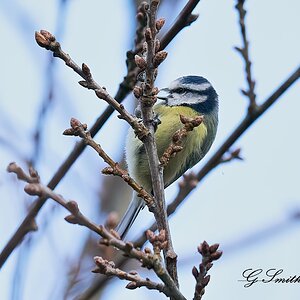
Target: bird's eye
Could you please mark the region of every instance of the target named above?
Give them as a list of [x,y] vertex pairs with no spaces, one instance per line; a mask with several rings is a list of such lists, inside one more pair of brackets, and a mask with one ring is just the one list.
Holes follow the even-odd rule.
[[186,91],[185,90],[184,88],[177,88],[172,91],[172,92],[180,94],[182,94]]

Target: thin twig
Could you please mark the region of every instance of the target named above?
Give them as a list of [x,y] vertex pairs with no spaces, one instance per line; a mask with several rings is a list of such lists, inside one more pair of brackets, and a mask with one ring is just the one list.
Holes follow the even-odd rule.
[[142,139],[148,157],[150,173],[152,182],[152,189],[156,205],[156,211],[154,211],[154,216],[159,230],[165,230],[167,243],[167,247],[163,250],[168,272],[174,280],[178,287],[177,268],[177,256],[172,246],[172,242],[165,206],[164,182],[163,177],[163,166],[160,164],[157,152],[157,147],[154,136],[155,128],[153,106],[157,100],[156,96],[159,90],[154,86],[154,82],[157,75],[157,68],[162,61],[166,58],[167,54],[165,51],[159,51],[159,43],[155,37],[164,24],[164,19],[155,20],[159,3],[159,0],[151,0],[147,11],[148,13],[148,26],[145,31],[146,49],[145,59],[140,56],[136,56],[135,59],[137,65],[141,71],[145,73],[145,77],[140,87],[135,87],[135,96],[139,98],[140,108],[144,125],[149,130],[149,134]]
[[158,255],[147,248],[143,251],[134,247],[132,243],[122,241],[114,230],[107,230],[104,226],[96,224],[87,218],[80,210],[76,201],[67,201],[60,195],[41,183],[37,172],[30,168],[29,174],[26,174],[16,163],[12,163],[7,168],[8,172],[15,173],[19,179],[28,183],[24,188],[25,192],[30,195],[53,199],[56,202],[68,210],[71,214],[64,218],[66,221],[72,224],[77,224],[88,228],[102,237],[101,244],[108,246],[112,246],[124,252],[124,254],[141,262],[143,267],[149,268],[154,270],[156,274],[162,281],[165,285],[163,291],[169,296],[179,300],[185,300],[185,297],[181,293],[166,269],[164,267],[160,255]]
[[249,42],[247,38],[247,35],[245,23],[246,9],[245,11],[244,6],[245,0],[237,0],[236,9],[238,10],[239,16],[239,21],[242,39],[243,40],[243,44],[241,48],[239,47],[235,47],[235,48],[242,56],[244,60],[245,64],[245,69],[246,77],[248,85],[248,90],[241,90],[244,95],[248,97],[249,101],[248,112],[250,113],[257,108],[256,99],[255,86],[255,82],[252,75],[251,68],[251,62],[249,54]]
[[102,148],[100,144],[96,143],[91,136],[91,135],[87,130],[86,124],[82,124],[78,119],[72,118],[70,122],[71,128],[66,129],[63,134],[68,135],[78,136],[82,138],[86,144],[93,148],[98,154],[110,167],[107,167],[102,170],[102,174],[111,175],[117,176],[123,179],[132,189],[136,191],[139,196],[144,200],[148,207],[151,212],[154,208],[154,200],[152,196],[141,186],[131,177],[129,175],[127,171],[121,168],[119,164],[112,159]]
[[161,50],[165,49],[167,45],[171,42],[178,33],[180,31],[184,28],[190,25],[195,21],[197,20],[198,16],[198,14],[192,14],[192,13],[194,9],[200,1],[201,0],[189,0],[179,14],[174,23],[165,35],[161,38],[160,42]]
[[172,138],[172,140],[170,144],[166,149],[163,154],[160,160],[161,165],[165,168],[171,158],[172,157],[173,157],[179,152],[183,150],[183,145],[188,135],[188,133],[201,124],[203,120],[203,116],[197,116],[193,118],[186,117],[182,115],[180,115],[180,119],[184,126],[175,132]]
[[[33,150],[29,160],[31,165],[35,167],[40,157],[41,145],[43,141],[43,137],[44,131],[46,125],[47,115],[50,109],[53,105],[55,98],[55,86],[56,88],[55,79],[55,62],[54,58],[49,56],[49,59],[46,67],[44,71],[44,78],[46,82],[46,86],[37,117],[33,135]],[[56,36],[60,36],[58,37],[61,38],[65,30],[66,20],[65,16],[68,8],[68,1],[64,1],[60,0],[59,3],[58,15],[56,21]]]
[[133,116],[125,110],[124,106],[111,96],[109,94],[104,87],[101,87],[93,78],[90,70],[88,66],[83,63],[81,67],[72,60],[69,54],[66,53],[62,50],[59,42],[57,42],[55,36],[49,32],[44,30],[39,31],[41,32],[36,32],[36,41],[41,47],[53,52],[53,56],[59,58],[63,60],[67,66],[74,70],[77,74],[81,76],[84,80],[79,82],[80,85],[88,89],[92,89],[95,93],[98,98],[105,101],[117,111],[120,113],[120,118],[128,122],[133,128],[138,137],[142,139],[149,134],[147,129],[137,118]]
[[205,288],[208,284],[210,280],[210,275],[207,275],[207,273],[211,268],[214,264],[212,262],[219,259],[222,255],[222,251],[218,251],[219,245],[220,244],[214,244],[210,246],[208,244],[205,240],[204,242],[199,245],[198,247],[198,251],[202,256],[202,261],[200,264],[198,269],[194,266],[192,270],[192,273],[196,281],[195,291],[193,300],[201,300],[205,292]]
[[97,268],[93,270],[94,273],[98,273],[103,274],[107,276],[112,276],[117,277],[122,280],[126,280],[131,282],[126,285],[126,288],[131,289],[135,289],[143,286],[151,290],[156,290],[163,293],[167,296],[169,296],[168,291],[165,286],[164,284],[158,283],[152,281],[148,278],[144,279],[145,278],[140,277],[136,271],[126,272],[120,269],[115,267],[115,264],[111,261],[109,261],[97,256],[97,257],[94,258]]

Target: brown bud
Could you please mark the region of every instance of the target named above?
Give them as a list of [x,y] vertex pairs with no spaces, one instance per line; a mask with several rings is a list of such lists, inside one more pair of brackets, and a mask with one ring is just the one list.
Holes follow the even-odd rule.
[[67,205],[67,207],[70,211],[71,212],[75,215],[79,213],[79,208],[77,202],[72,200],[73,201],[68,201],[66,205]]
[[35,34],[35,39],[38,45],[44,48],[48,47],[50,45],[50,41],[44,37],[44,35],[39,32],[36,31]]
[[160,0],[154,0],[150,1],[151,8],[153,9],[157,9],[157,7],[159,4]]
[[204,287],[207,286],[210,280],[210,275],[208,275],[204,277],[202,283]]
[[135,86],[133,90],[134,97],[135,96],[138,100],[142,95],[142,88],[138,86]]
[[165,19],[163,18],[161,18],[157,20],[155,24],[156,26],[157,31],[160,31],[162,27],[163,27],[165,23]]
[[152,34],[150,28],[147,28],[145,31],[145,38],[146,42],[152,40]]
[[199,15],[200,14],[191,14],[188,16],[187,23],[188,25],[192,24],[194,22],[198,19]]
[[67,128],[69,129],[64,130],[63,135],[69,136],[73,136],[74,134],[74,130],[71,128]]
[[15,162],[11,162],[12,163],[8,163],[10,164],[8,165],[6,170],[8,171],[6,172],[10,172],[8,173],[16,171],[18,167],[16,163]]
[[55,36],[49,32],[45,30],[40,30],[40,33],[47,39],[52,42],[56,41],[55,40]]
[[91,75],[90,68],[84,63],[82,63],[82,70],[85,75],[90,76]]
[[82,87],[87,88],[88,88],[89,85],[88,85],[87,81],[83,80],[82,80],[78,82]]
[[75,118],[71,118],[70,123],[71,127],[74,129],[76,129],[82,125],[80,121],[79,120]]
[[131,289],[132,290],[137,288],[137,286],[136,282],[132,282],[134,281],[130,282],[126,285],[127,290],[128,289]]
[[213,253],[212,253],[210,257],[211,257],[212,260],[218,260],[222,255],[222,251],[217,251]]
[[101,172],[106,175],[110,175],[114,174],[114,171],[112,167],[105,167]]
[[108,94],[105,89],[102,88],[100,89],[95,90],[95,92],[98,98],[103,99],[107,99],[105,98],[109,95]]
[[141,8],[145,11],[149,10],[149,4],[147,2],[143,2],[141,5]]
[[197,278],[199,274],[199,273],[196,267],[194,266],[192,269],[192,273],[195,278],[197,279]]
[[137,275],[139,273],[135,270],[133,270],[128,273],[131,275]]
[[202,241],[204,242],[202,243],[198,246],[198,252],[203,256],[207,256],[209,253],[209,246],[207,242],[206,241]]
[[29,174],[32,178],[36,178],[39,179],[39,176],[37,171],[32,167],[30,167],[29,170]]
[[137,18],[138,22],[142,22],[143,21],[145,17],[143,13],[142,12],[138,12],[136,16],[136,20]]
[[145,59],[138,55],[135,55],[135,62],[138,67],[142,70],[144,70],[145,69],[147,65]]
[[216,252],[219,247],[219,244],[216,243],[216,244],[211,245],[209,248],[210,253],[212,253]]
[[90,271],[93,273],[101,273],[99,268],[97,267],[92,270]]
[[31,195],[42,196],[43,193],[42,190],[39,185],[30,183],[31,184],[27,184],[24,188],[24,190],[27,194]]
[[166,58],[168,53],[165,51],[160,51],[156,53],[153,60],[153,65],[155,68],[159,66]]
[[77,218],[73,215],[69,215],[64,218],[66,222],[67,221],[69,223],[74,224],[78,224],[78,222]]
[[231,152],[231,155],[234,157],[239,157],[241,150],[241,148],[239,148],[235,149],[235,150]]

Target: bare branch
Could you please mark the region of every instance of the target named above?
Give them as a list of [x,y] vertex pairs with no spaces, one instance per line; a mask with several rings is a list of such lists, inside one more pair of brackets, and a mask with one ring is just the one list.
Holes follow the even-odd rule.
[[159,90],[154,86],[154,82],[157,75],[157,66],[166,58],[167,53],[163,51],[159,51],[159,47],[157,41],[156,36],[158,32],[162,27],[165,21],[161,20],[156,20],[156,15],[159,3],[159,0],[151,0],[147,11],[148,17],[148,26],[145,31],[145,58],[138,56],[135,57],[136,64],[145,75],[140,87],[135,87],[135,96],[139,96],[141,113],[144,125],[149,130],[149,134],[142,139],[145,147],[149,163],[150,172],[152,183],[152,187],[157,209],[154,214],[159,230],[165,230],[166,238],[168,242],[166,247],[163,251],[166,262],[167,270],[174,280],[178,287],[177,268],[177,255],[173,249],[169,226],[167,219],[164,190],[163,168],[159,161],[155,139],[154,137],[155,127],[153,107],[157,99],[156,96]]
[[255,82],[252,77],[251,67],[251,63],[249,55],[249,42],[247,39],[246,28],[245,21],[246,11],[244,7],[245,0],[237,0],[236,9],[238,10],[239,16],[239,21],[243,44],[242,48],[236,47],[235,48],[242,56],[244,60],[245,64],[246,79],[247,79],[248,86],[248,90],[242,90],[242,93],[249,98],[249,103],[248,112],[250,113],[257,108],[256,100],[255,87]]
[[121,168],[119,164],[112,159],[102,148],[100,144],[96,143],[92,138],[90,134],[87,130],[87,125],[81,123],[78,119],[72,118],[70,122],[71,128],[65,130],[63,134],[66,135],[71,135],[78,136],[82,138],[86,144],[93,148],[104,161],[110,166],[102,170],[102,174],[118,176],[124,180],[128,185],[134,189],[141,198],[143,198],[148,207],[150,211],[153,211],[155,205],[153,197],[142,187],[132,178],[129,175],[127,171]]
[[188,135],[188,132],[192,131],[195,127],[197,127],[201,124],[203,120],[203,116],[197,116],[193,118],[189,118],[182,115],[180,115],[180,119],[184,126],[180,129],[176,131],[172,138],[172,142],[164,152],[160,160],[161,165],[165,168],[167,164],[168,164],[171,157],[173,157],[179,152],[183,149],[183,145]]
[[214,244],[210,246],[208,244],[205,240],[204,242],[200,244],[198,248],[198,252],[202,255],[202,261],[198,269],[194,266],[192,270],[192,273],[196,280],[196,283],[194,296],[193,300],[201,300],[205,292],[205,288],[208,284],[210,280],[210,275],[207,275],[207,273],[211,268],[214,264],[212,262],[219,259],[222,255],[222,251],[218,251],[219,245],[220,244]]
[[[21,223],[0,254],[0,268],[1,268],[15,248],[17,247],[27,233],[37,230],[35,219],[36,216],[45,203],[47,199],[43,198],[38,198],[32,206],[32,207]],[[126,62],[127,66],[127,74],[119,86],[119,88],[114,98],[120,103],[124,100],[127,95],[131,92],[136,83],[137,68],[134,61],[134,55],[141,51],[144,36],[141,37],[141,32],[143,32],[143,23],[140,21],[137,31],[135,50],[127,52],[127,58]],[[75,146],[71,152],[62,163],[58,169],[54,174],[48,184],[49,188],[54,189],[70,169],[73,164],[82,153],[86,146],[83,141]],[[98,118],[90,130],[91,136],[94,137],[104,125],[114,111],[113,106],[108,106],[102,114]],[[166,33],[160,46],[162,51],[185,26],[186,22],[178,22],[180,26],[174,26]],[[178,19],[193,18],[190,10],[185,10],[185,13],[180,13]],[[193,2],[198,3],[199,1],[193,1],[189,0],[189,4]]]
[[190,25],[195,21],[197,20],[198,16],[197,14],[192,14],[192,13],[194,9],[200,1],[201,0],[189,0],[176,19],[175,23],[172,26],[168,31],[161,39],[160,43],[161,47],[161,49],[165,49],[166,47],[182,29]]
[[238,160],[242,160],[244,159],[240,156],[241,150],[242,149],[238,148],[232,151],[226,151],[228,152],[227,156],[225,153],[222,157],[220,161],[220,165],[222,163],[232,162],[231,161],[236,159]]
[[[142,263],[142,266],[154,270],[157,275],[165,284],[164,292],[175,299],[184,300],[184,296],[182,295],[166,269],[164,268],[161,257],[147,248],[143,251],[134,247],[132,243],[122,241],[115,230],[109,230],[100,224],[99,226],[88,219],[79,209],[77,202],[65,200],[62,196],[56,193],[46,186],[41,183],[37,172],[31,169],[30,174],[26,174],[16,163],[11,163],[9,166],[9,172],[15,173],[19,179],[28,182],[24,189],[26,193],[33,196],[37,196],[45,198],[50,198],[68,210],[72,214],[65,217],[66,221],[72,224],[78,224],[86,227],[98,234],[102,237],[101,244],[108,246],[112,246],[124,252],[128,256],[137,260]],[[99,261],[96,257],[96,262]]]
[[140,139],[143,139],[147,134],[148,136],[148,131],[138,119],[127,112],[122,104],[120,104],[111,96],[109,94],[104,87],[101,87],[93,78],[90,69],[87,65],[83,63],[81,67],[72,60],[69,54],[65,53],[61,48],[60,44],[56,40],[54,35],[47,31],[41,30],[40,32],[36,32],[36,40],[39,45],[44,48],[53,52],[53,56],[62,59],[68,67],[72,69],[85,80],[78,83],[85,88],[94,90],[94,91],[98,98],[102,99],[112,106],[115,110],[119,112],[121,116],[120,117],[128,122],[133,128]]
[[92,272],[96,273],[100,273],[103,274],[107,276],[112,276],[120,278],[118,279],[127,280],[131,282],[127,284],[126,288],[131,289],[135,289],[143,286],[151,290],[156,290],[163,293],[168,297],[170,296],[168,293],[169,291],[165,286],[164,284],[158,283],[152,281],[148,278],[144,279],[145,278],[140,277],[136,271],[132,271],[128,273],[120,269],[115,267],[115,265],[112,261],[108,261],[98,256],[94,258],[97,268]]

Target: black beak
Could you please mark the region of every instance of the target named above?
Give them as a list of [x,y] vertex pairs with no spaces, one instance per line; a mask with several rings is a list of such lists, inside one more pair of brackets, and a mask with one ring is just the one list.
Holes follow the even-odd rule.
[[157,98],[162,100],[167,101],[167,98],[168,100],[170,94],[170,90],[168,88],[164,88],[160,90],[157,96]]

